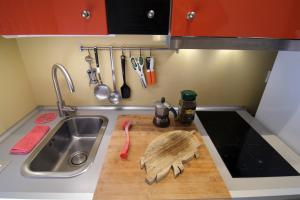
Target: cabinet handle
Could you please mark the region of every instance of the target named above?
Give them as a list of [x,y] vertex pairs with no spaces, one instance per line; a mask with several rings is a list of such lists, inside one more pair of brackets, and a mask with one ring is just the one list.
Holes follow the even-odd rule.
[[191,11],[187,13],[186,18],[186,19],[190,21],[194,19],[196,15],[196,12],[192,11]]
[[90,11],[86,10],[83,10],[81,14],[81,16],[85,19],[89,19],[91,16]]
[[147,14],[148,19],[150,19],[154,18],[155,13],[154,10],[149,10]]

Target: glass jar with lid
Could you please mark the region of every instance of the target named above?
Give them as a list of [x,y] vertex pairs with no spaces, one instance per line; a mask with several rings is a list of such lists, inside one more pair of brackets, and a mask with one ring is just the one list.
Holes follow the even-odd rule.
[[178,115],[178,119],[181,123],[186,124],[190,124],[193,122],[197,105],[196,102],[197,93],[191,90],[185,90],[181,91],[181,99],[179,100]]

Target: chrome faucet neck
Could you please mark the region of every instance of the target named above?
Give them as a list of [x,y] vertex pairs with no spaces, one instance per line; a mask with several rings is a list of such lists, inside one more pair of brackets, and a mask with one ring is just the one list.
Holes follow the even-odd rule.
[[69,112],[75,112],[76,110],[74,107],[66,106],[64,101],[63,101],[59,85],[57,77],[57,69],[59,69],[63,74],[67,83],[69,89],[71,93],[75,92],[75,90],[73,82],[68,72],[63,65],[59,64],[54,64],[52,68],[52,78],[56,95],[57,99],[57,104],[58,110],[60,117],[63,117],[69,114]]

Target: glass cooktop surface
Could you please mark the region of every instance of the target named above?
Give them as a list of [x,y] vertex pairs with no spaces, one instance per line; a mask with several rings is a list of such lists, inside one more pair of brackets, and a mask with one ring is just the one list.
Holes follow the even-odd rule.
[[217,150],[230,173],[232,177],[236,178],[251,177],[267,177],[290,176],[298,176],[299,174],[271,145],[267,142],[237,113],[233,111],[197,111],[196,113]]

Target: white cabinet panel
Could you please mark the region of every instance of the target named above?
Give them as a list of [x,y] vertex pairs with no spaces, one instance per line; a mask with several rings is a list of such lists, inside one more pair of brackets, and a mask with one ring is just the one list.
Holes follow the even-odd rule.
[[275,134],[276,134],[293,149],[300,155],[300,52],[290,52],[282,51],[284,52],[279,52],[275,61],[274,66],[256,114],[256,118]]

